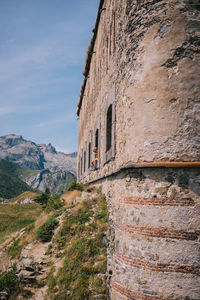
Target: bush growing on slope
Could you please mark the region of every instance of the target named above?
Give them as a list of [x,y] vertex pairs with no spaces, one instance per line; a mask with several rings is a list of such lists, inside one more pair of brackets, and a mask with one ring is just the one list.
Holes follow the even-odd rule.
[[8,294],[16,286],[18,282],[18,278],[16,272],[16,266],[13,266],[11,270],[0,274],[0,291],[4,291],[4,290],[8,291]]
[[39,196],[35,199],[36,202],[41,204],[46,210],[48,212],[61,208],[64,204],[64,201],[61,201],[60,196],[57,194],[51,196],[49,188],[46,188],[44,192]]
[[49,242],[51,239],[53,235],[53,232],[55,228],[58,224],[59,223],[56,219],[55,217],[51,216],[46,222],[37,229],[36,233],[39,238],[42,242]]
[[53,210],[56,210],[60,208],[64,205],[65,202],[61,200],[59,195],[57,194],[56,194],[52,196],[48,199],[46,207],[46,211],[49,212]]
[[46,188],[45,191],[46,192],[44,192],[39,196],[35,199],[36,202],[46,206],[49,198],[50,198],[50,192],[49,188]]
[[81,183],[77,183],[74,179],[69,186],[67,190],[69,191],[78,190],[83,191],[84,189],[84,185]]

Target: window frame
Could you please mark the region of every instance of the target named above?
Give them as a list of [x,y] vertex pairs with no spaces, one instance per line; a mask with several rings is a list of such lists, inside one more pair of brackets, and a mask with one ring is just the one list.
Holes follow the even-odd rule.
[[[103,163],[104,165],[115,158],[116,148],[116,140],[115,136],[116,124],[116,102],[115,98],[116,96],[115,85],[113,85],[109,90],[109,91],[105,99],[105,103],[106,103],[105,107],[104,116],[105,120],[104,125],[104,133],[105,131],[104,140],[104,154]],[[112,106],[112,110],[111,135],[111,146],[108,150],[107,147],[107,114],[110,106]]]

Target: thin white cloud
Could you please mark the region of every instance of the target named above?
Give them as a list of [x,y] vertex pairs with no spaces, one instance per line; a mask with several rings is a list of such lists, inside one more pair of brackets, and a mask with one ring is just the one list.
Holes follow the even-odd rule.
[[59,125],[60,124],[73,122],[75,119],[75,113],[73,112],[66,112],[66,114],[57,116],[54,118],[49,118],[48,120],[44,121],[38,123],[33,126],[34,127],[40,128],[47,127],[55,125]]
[[10,114],[14,114],[25,113],[34,112],[45,111],[46,109],[46,105],[42,105],[26,106],[22,106],[18,105],[20,106],[8,106],[0,107],[0,116],[2,117]]

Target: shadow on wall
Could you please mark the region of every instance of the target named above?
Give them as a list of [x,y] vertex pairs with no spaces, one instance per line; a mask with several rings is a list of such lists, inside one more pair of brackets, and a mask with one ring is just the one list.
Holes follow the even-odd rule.
[[[187,194],[191,191],[200,197],[200,172],[199,168],[145,168],[143,169],[134,169],[123,171],[116,175],[111,176],[107,178],[108,181],[112,181],[114,176],[116,180],[121,180],[125,178],[130,181],[125,184],[131,185],[131,179],[136,179],[138,182],[138,186],[142,187],[145,183],[145,180],[148,179],[152,181],[152,188],[155,187],[155,192],[151,191],[146,190],[147,194],[151,193],[151,196],[156,198],[158,196],[167,196],[167,192],[168,188],[172,186],[181,188],[181,192]],[[166,187],[160,188],[160,194],[157,188],[158,187],[157,183],[161,182],[168,182],[170,186]],[[178,197],[178,190],[177,195]]]

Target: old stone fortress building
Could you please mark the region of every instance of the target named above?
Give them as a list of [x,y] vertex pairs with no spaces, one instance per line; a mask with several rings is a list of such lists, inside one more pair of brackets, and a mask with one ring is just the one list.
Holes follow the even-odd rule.
[[113,240],[108,257],[108,271],[110,275],[111,299],[115,300],[130,299],[200,299],[200,258],[199,253],[200,213],[200,0],[101,0],[94,30],[86,58],[83,83],[77,110],[79,122],[78,167],[78,180],[101,186],[107,198],[110,212],[111,230]]

